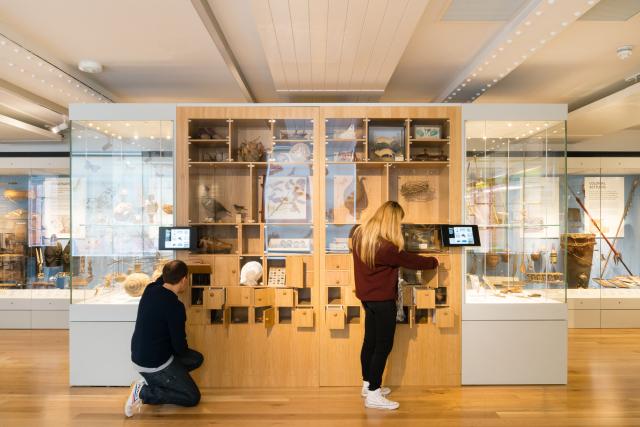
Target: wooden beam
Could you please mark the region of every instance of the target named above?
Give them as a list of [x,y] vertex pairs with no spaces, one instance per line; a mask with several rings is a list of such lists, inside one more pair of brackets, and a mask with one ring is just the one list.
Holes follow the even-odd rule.
[[192,4],[199,16],[202,22],[230,71],[233,77],[236,81],[245,99],[250,102],[257,102],[240,68],[237,60],[229,44],[226,39],[218,22],[207,0],[191,0]]

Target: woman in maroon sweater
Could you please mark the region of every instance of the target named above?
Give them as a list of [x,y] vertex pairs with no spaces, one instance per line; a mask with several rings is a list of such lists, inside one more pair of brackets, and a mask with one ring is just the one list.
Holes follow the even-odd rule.
[[401,223],[405,212],[397,202],[389,201],[380,206],[376,213],[353,231],[352,242],[356,295],[361,300],[365,310],[365,333],[361,353],[361,360],[363,381],[362,394],[365,398],[365,406],[369,408],[386,409],[397,409],[399,404],[386,398],[391,390],[381,386],[382,377],[388,356],[393,346],[396,322],[396,306],[398,275],[400,267],[418,270],[435,269],[438,265],[437,259],[404,252],[404,241],[401,230]]

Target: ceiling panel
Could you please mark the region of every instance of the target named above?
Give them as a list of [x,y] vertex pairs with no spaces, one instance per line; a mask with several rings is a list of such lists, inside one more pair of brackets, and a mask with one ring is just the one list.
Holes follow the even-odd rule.
[[0,115],[0,142],[40,141],[57,142],[62,140],[61,136],[53,133],[17,120],[7,116]]
[[442,19],[445,21],[505,21],[510,19],[528,0],[453,0]]
[[315,0],[311,2],[304,0],[252,0],[252,11],[277,91],[285,92],[314,91],[348,91],[375,92],[384,90],[422,15],[429,0]]
[[629,19],[640,12],[640,0],[601,0],[599,3],[581,17],[580,20],[587,21],[625,21]]
[[[88,2],[84,0],[61,0],[57,1],[22,0],[0,2],[0,25],[19,35],[32,46],[40,48],[73,69],[80,59],[95,59],[104,65],[104,72],[91,78],[117,95],[120,100],[148,102],[159,100],[196,101],[200,100],[243,101],[244,97],[190,2],[182,0],[162,0],[161,5],[155,0],[113,0],[106,2]],[[35,83],[24,88],[36,93],[43,89]]]

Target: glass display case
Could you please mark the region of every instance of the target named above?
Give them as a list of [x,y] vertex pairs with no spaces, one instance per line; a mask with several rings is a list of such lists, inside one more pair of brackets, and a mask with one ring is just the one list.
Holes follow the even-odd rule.
[[582,274],[575,270],[578,264],[563,254],[576,248],[584,248],[581,236],[568,232],[566,224],[566,142],[564,121],[480,121],[466,121],[466,163],[465,168],[466,182],[465,201],[466,223],[479,225],[481,246],[466,250],[465,303],[543,303],[566,302],[565,284],[574,282]]
[[41,289],[56,288],[63,289],[68,287],[68,267],[69,263],[70,209],[69,177],[60,174],[64,171],[51,170],[23,169],[19,175],[13,170],[11,175],[0,175],[0,246],[0,288],[7,290]]
[[[640,214],[636,201],[640,187],[640,170],[637,156],[618,152],[580,152],[580,144],[576,144],[577,151],[568,160],[568,185],[570,197],[568,207],[568,233],[573,236],[567,257],[574,270],[568,281],[568,298],[587,301],[602,300],[601,304],[589,304],[590,309],[603,307],[603,316],[598,315],[588,322],[576,319],[576,327],[599,327],[602,321],[602,327],[637,327],[640,316],[631,303],[631,299],[640,299],[640,264],[637,247],[638,235],[637,219]],[[609,312],[604,309],[624,309],[625,325],[607,318]],[[637,152],[632,143],[625,146],[625,150]],[[590,313],[580,311],[584,316]]]
[[163,265],[173,253],[158,251],[159,226],[173,226],[174,174],[174,126],[172,121],[73,121],[71,135],[71,182],[72,204],[71,230],[72,238],[70,271],[73,303],[136,304],[145,286],[160,275]]

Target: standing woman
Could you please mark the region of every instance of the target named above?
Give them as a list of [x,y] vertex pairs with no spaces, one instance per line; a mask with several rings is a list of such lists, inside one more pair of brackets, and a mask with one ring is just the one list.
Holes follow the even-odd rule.
[[404,252],[404,241],[401,230],[401,223],[405,212],[397,202],[389,201],[380,206],[376,213],[353,231],[352,242],[356,295],[361,300],[365,310],[365,333],[361,353],[362,375],[363,379],[362,396],[366,397],[365,406],[369,408],[386,409],[392,410],[398,408],[399,404],[386,398],[391,390],[380,386],[387,358],[393,346],[396,323],[396,304],[399,267],[418,270],[435,269],[438,265],[437,259]]

